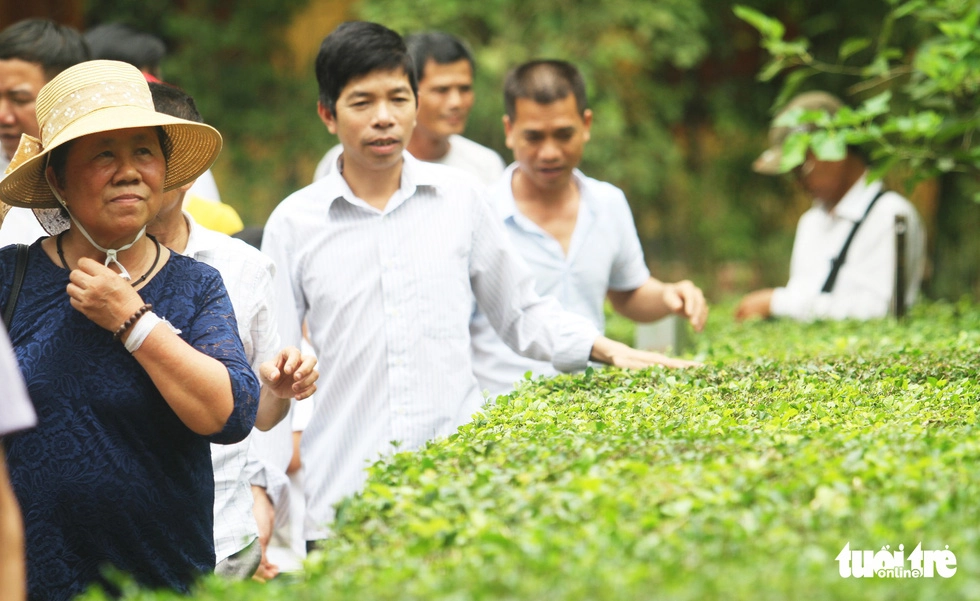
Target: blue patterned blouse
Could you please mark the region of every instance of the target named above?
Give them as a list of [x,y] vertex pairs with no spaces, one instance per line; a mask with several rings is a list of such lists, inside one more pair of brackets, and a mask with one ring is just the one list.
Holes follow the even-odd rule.
[[[111,334],[71,307],[66,292],[69,272],[53,263],[36,242],[31,246],[27,273],[10,330],[10,337],[39,419],[36,428],[4,438],[11,479],[25,519],[29,599],[52,601],[71,598],[96,581],[113,590],[103,574],[110,567],[133,576],[141,585],[186,591],[196,575],[213,570],[213,479],[208,442],[231,443],[245,438],[255,421],[260,386],[244,355],[231,304],[217,270],[174,253],[159,273],[139,292],[145,302],[153,303],[153,311],[173,324],[189,344],[224,363],[230,372],[235,407],[223,431],[208,438],[194,433],[177,418],[140,365]],[[5,306],[12,282],[15,260],[14,246],[0,250],[0,302]]]

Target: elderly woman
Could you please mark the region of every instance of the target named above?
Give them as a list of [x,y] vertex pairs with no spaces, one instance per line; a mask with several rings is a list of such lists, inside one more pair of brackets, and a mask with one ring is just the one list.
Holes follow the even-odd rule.
[[[37,428],[4,439],[12,483],[24,515],[30,599],[69,599],[95,581],[112,588],[102,575],[108,566],[133,575],[142,585],[186,590],[196,575],[213,569],[213,483],[208,442],[231,443],[246,437],[255,420],[260,386],[245,357],[226,290],[216,270],[170,251],[145,234],[146,224],[158,214],[164,191],[180,187],[208,169],[221,147],[220,135],[211,127],[156,113],[146,82],[136,68],[114,61],[89,61],[66,70],[41,89],[36,105],[42,140],[24,137],[0,187],[0,200],[14,206],[33,208],[47,231],[61,234],[39,240],[29,247],[25,284],[16,299],[9,334],[37,413]],[[9,305],[17,259],[13,246],[0,251],[0,307]]]

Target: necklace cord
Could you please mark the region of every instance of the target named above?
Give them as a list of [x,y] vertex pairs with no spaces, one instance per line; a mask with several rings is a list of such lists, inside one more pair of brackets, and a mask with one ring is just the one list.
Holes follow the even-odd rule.
[[[161,243],[153,236],[147,233],[147,237],[151,239],[155,244],[155,257],[153,262],[148,271],[139,278],[130,284],[134,287],[145,281],[151,275],[158,265],[161,254]],[[65,269],[69,269],[63,252],[62,239],[65,232],[61,232],[56,237],[56,246],[58,255],[62,265]]]

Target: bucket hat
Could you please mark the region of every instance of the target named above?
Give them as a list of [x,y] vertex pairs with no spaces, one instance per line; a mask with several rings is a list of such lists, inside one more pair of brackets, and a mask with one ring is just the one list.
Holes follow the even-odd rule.
[[[791,133],[814,130],[815,126],[810,124],[793,127],[772,125],[769,131],[769,141],[770,147],[755,160],[752,166],[753,170],[759,173],[769,175],[776,175],[783,172],[781,165],[783,154],[783,144]],[[794,110],[811,111],[824,111],[832,115],[844,106],[841,100],[831,94],[820,91],[812,91],[800,94],[796,96],[786,104],[773,119],[773,124],[778,123],[781,117]]]
[[223,142],[219,132],[210,126],[156,112],[147,82],[137,68],[123,61],[95,60],[80,63],[60,73],[40,90],[36,100],[36,110],[41,139],[24,134],[0,184],[0,200],[12,206],[34,209],[41,223],[50,234],[67,228],[69,222],[60,215],[60,204],[49,186],[44,173],[52,150],[86,135],[113,130],[141,127],[161,127],[167,135],[168,156],[164,186],[165,191],[179,187],[194,180],[210,167],[220,151]]

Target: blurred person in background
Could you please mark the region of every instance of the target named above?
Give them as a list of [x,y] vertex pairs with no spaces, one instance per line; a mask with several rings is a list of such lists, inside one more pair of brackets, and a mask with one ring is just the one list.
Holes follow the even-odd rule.
[[[849,146],[843,159],[836,161],[820,160],[809,150],[803,163],[790,172],[814,204],[799,219],[791,257],[789,280],[785,287],[761,289],[745,295],[736,308],[735,319],[783,317],[806,321],[815,319],[878,318],[888,315],[897,294],[904,294],[905,306],[911,306],[916,300],[925,268],[925,235],[921,220],[914,206],[899,193],[885,189],[883,181],[870,181],[867,161],[858,149]],[[753,171],[767,175],[782,174],[783,144],[793,131],[814,131],[815,125],[805,125],[795,128],[779,124],[792,113],[821,112],[832,115],[845,106],[837,97],[822,91],[810,91],[794,97],[775,117],[769,133],[770,147],[753,164]],[[906,288],[896,292],[896,215],[904,215],[907,223],[906,257]]]
[[[23,133],[36,138],[40,137],[35,107],[35,100],[41,88],[63,70],[90,58],[89,50],[81,34],[75,29],[44,19],[28,19],[13,24],[0,32],[0,180],[17,148]],[[38,238],[48,236],[30,210],[25,208],[13,208],[0,202],[0,247],[17,243],[30,244]]]

